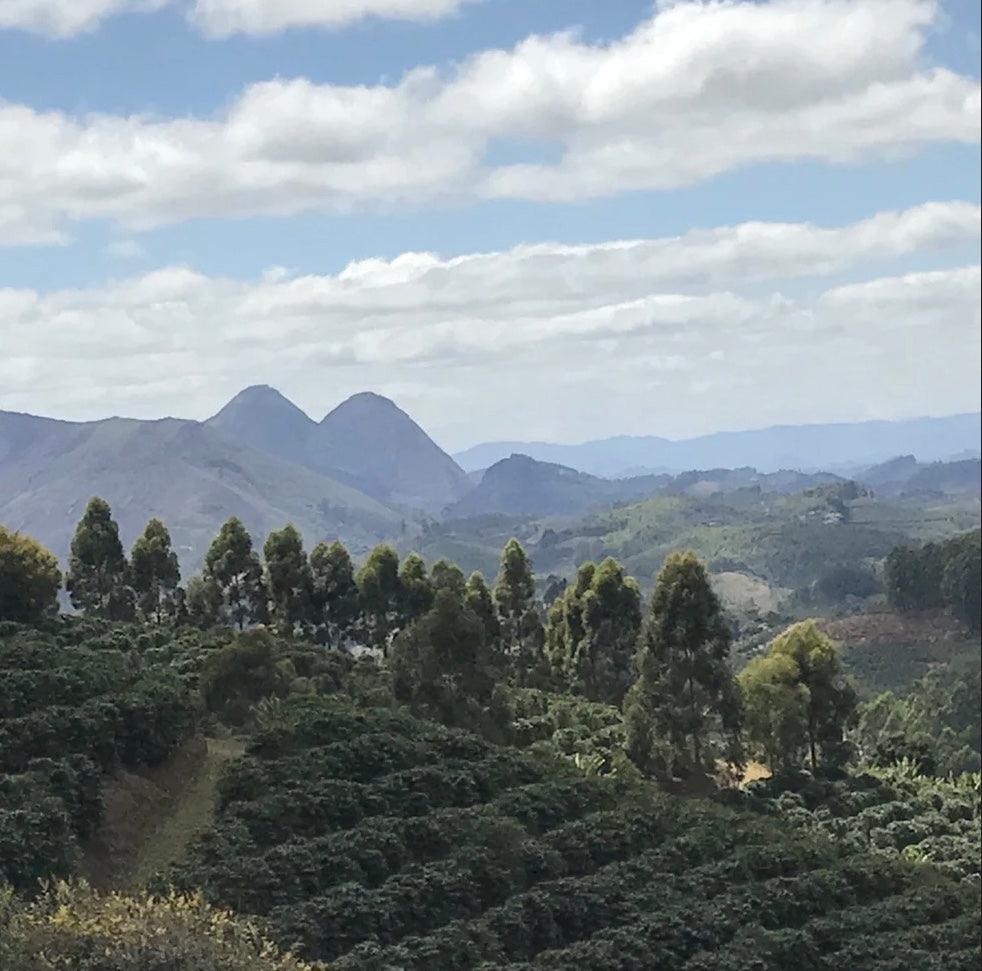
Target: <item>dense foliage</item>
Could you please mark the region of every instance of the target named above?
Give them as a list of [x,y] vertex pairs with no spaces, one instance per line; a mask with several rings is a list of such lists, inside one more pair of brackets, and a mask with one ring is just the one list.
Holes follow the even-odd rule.
[[77,856],[77,840],[90,834],[101,816],[101,775],[118,765],[133,767],[157,764],[169,756],[193,728],[196,713],[185,681],[175,672],[149,662],[142,649],[148,643],[140,637],[97,627],[86,630],[81,625],[65,622],[44,633],[7,624],[0,628],[0,878],[18,887],[30,888],[39,877],[71,874]]
[[838,844],[887,855],[899,855],[910,861],[929,862],[977,889],[982,865],[982,826],[980,822],[980,800],[982,780],[978,774],[964,774],[947,781],[922,776],[912,764],[903,764],[862,774],[825,773],[813,774],[800,770],[787,771],[771,778],[749,784],[742,802],[755,810],[778,815],[798,827],[832,836]]
[[55,557],[30,537],[11,531],[0,525],[0,621],[35,622],[57,611],[57,594],[61,584],[61,574]]
[[943,776],[982,770],[982,672],[977,666],[972,672],[960,673],[944,668],[935,669],[914,683],[906,693],[883,692],[860,707],[858,724],[854,735],[864,760],[878,767],[888,767],[902,761],[911,762],[922,774]]
[[[1,898],[0,954],[14,969],[299,968],[260,940],[259,932],[335,969],[548,968],[824,969],[967,968],[979,965],[979,778],[980,743],[978,654],[856,708],[837,647],[816,623],[772,624],[738,678],[731,667],[732,629],[704,563],[690,552],[668,556],[646,609],[637,584],[614,559],[585,563],[569,585],[553,577],[545,611],[526,549],[514,538],[505,543],[493,585],[451,564],[376,546],[358,571],[341,543],[318,543],[309,556],[292,525],[270,533],[259,552],[238,520],[223,524],[201,571],[183,590],[167,528],[153,519],[126,558],[107,504],[93,499],[80,522],[68,581],[82,618],[49,617],[57,579],[40,547],[25,561],[20,537],[0,550],[0,574],[39,592],[27,611],[40,628],[0,623],[0,877],[36,903]],[[239,735],[248,750],[221,777],[215,821],[158,883],[159,899],[103,897],[66,885],[40,895],[37,880],[76,873],[80,844],[99,826],[106,773],[165,762],[194,728]],[[835,487],[798,497],[804,518],[833,528],[854,517],[860,497]],[[973,545],[946,544],[938,596],[966,600]],[[708,801],[689,797],[742,777],[748,753],[776,773]],[[258,920],[254,928],[208,906],[230,907]],[[853,567],[830,561],[841,580]],[[190,896],[170,896],[169,879]]]
[[924,610],[942,606],[948,609],[972,630],[978,632],[982,626],[982,531],[976,530],[943,542],[926,544],[919,548],[902,545],[895,547],[886,559],[885,569],[887,593],[892,606],[901,611]]
[[[220,815],[175,876],[180,887],[200,887],[208,900],[261,916],[275,936],[342,971],[383,967],[430,968],[786,968],[789,954],[799,954],[811,968],[882,968],[880,933],[902,927],[902,952],[916,968],[970,967],[977,958],[978,900],[975,890],[852,840],[832,841],[820,833],[791,836],[782,821],[656,794],[643,784],[616,777],[590,778],[547,755],[496,747],[467,733],[446,729],[390,709],[359,709],[327,700],[287,701],[278,721],[256,736],[245,759],[230,770],[223,784]],[[750,943],[766,941],[765,952],[751,952]]]

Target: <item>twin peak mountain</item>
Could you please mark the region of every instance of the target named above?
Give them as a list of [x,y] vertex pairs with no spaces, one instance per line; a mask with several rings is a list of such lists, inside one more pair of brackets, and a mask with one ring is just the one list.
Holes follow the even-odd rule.
[[35,537],[66,563],[74,529],[91,495],[108,500],[127,548],[153,516],[168,526],[185,573],[197,568],[222,521],[237,515],[259,545],[270,531],[292,521],[310,546],[322,539],[340,538],[358,556],[380,541],[411,543],[427,521],[452,505],[474,486],[465,473],[411,418],[388,399],[368,392],[351,397],[317,423],[271,387],[259,386],[243,390],[216,415],[204,422],[171,418],[143,420],[116,417],[92,422],[71,422],[0,410],[0,523]]
[[387,398],[370,392],[357,393],[339,405],[317,423],[274,388],[263,385],[246,388],[205,424],[251,448],[284,459],[355,488],[382,502],[436,513],[463,496],[471,486],[466,474],[446,452],[439,448],[413,419]]

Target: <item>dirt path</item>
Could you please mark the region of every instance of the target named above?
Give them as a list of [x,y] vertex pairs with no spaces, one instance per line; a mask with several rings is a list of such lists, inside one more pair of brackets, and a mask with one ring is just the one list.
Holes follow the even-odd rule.
[[244,745],[235,739],[208,739],[205,759],[198,774],[170,807],[170,811],[148,833],[145,841],[136,857],[130,878],[134,887],[143,887],[158,871],[162,871],[182,857],[187,847],[195,837],[205,830],[211,822],[216,802],[218,781],[225,765],[244,751]]
[[106,813],[99,830],[83,849],[84,856],[82,874],[97,888],[129,891],[144,887],[156,874],[181,858],[191,841],[210,824],[216,803],[218,781],[226,764],[244,752],[244,743],[236,739],[195,739],[164,765],[140,774],[118,773],[105,790]]

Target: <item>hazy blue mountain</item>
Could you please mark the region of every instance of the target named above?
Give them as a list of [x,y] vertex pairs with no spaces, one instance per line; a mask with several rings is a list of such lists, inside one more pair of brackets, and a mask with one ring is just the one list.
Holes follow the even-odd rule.
[[284,459],[245,446],[208,425],[174,419],[144,421],[116,418],[87,423],[73,423],[0,412],[0,523],[35,536],[64,560],[77,522],[90,496],[99,495],[109,501],[119,522],[124,543],[129,546],[151,516],[161,517],[170,529],[185,571],[196,568],[222,520],[233,514],[241,518],[260,544],[269,530],[292,521],[304,535],[308,547],[321,539],[341,538],[357,553],[382,539],[399,537],[407,527],[400,515],[360,491]]
[[334,409],[318,424],[272,387],[255,386],[238,393],[208,424],[254,448],[282,457],[344,482],[381,501],[420,509],[435,514],[462,496],[471,486],[470,480],[449,455],[439,448],[411,418],[388,399],[373,393],[356,394]]
[[590,509],[622,502],[633,502],[655,495],[707,496],[744,489],[756,489],[764,493],[790,494],[818,485],[842,480],[834,474],[790,471],[760,473],[752,468],[693,470],[674,476],[666,474],[606,479],[554,463],[542,462],[522,454],[514,454],[484,470],[476,486],[461,499],[446,510],[447,519],[498,515],[523,516],[568,516],[580,514]]
[[416,422],[389,399],[373,393],[365,392],[351,397],[334,409],[312,430],[308,445],[307,462],[313,468],[324,470],[382,501],[413,507],[436,513],[465,494],[472,486],[466,474],[449,455],[437,446]]
[[214,416],[205,423],[253,448],[306,465],[311,433],[317,424],[300,409],[276,390],[266,385],[247,387],[238,394]]
[[637,499],[653,493],[661,483],[654,478],[611,480],[597,477],[554,463],[542,462],[520,454],[514,454],[485,470],[479,483],[446,511],[447,518],[459,518],[492,514],[527,515],[576,515],[592,507],[629,499]]
[[978,454],[982,425],[979,412],[940,418],[834,424],[784,426],[741,432],[725,432],[677,441],[651,436],[621,436],[571,445],[531,442],[496,442],[477,445],[454,456],[465,470],[484,468],[514,453],[522,453],[542,461],[558,463],[594,475],[613,477],[632,470],[683,471],[688,469],[753,467],[764,473],[790,468],[805,471],[851,466],[867,466],[909,453],[922,462],[945,460],[959,453]]

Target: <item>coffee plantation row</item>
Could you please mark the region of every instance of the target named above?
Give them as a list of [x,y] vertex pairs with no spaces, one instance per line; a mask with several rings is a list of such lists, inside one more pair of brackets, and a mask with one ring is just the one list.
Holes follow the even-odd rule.
[[0,872],[14,888],[30,888],[40,878],[69,875],[76,869],[79,841],[92,834],[102,817],[101,791],[104,774],[118,766],[132,768],[159,764],[172,754],[194,729],[196,714],[190,691],[178,673],[150,661],[142,649],[150,642],[137,643],[116,633],[106,637],[95,624],[88,639],[78,625],[56,625],[44,632],[4,625],[0,633]]
[[[387,709],[358,709],[339,699],[296,699],[284,703],[223,780],[217,821],[164,883],[202,890],[211,902],[260,916],[275,939],[340,971],[380,968],[742,968],[897,968],[891,949],[904,955],[908,967],[969,969],[977,963],[978,887],[961,872],[911,862],[874,841],[843,839],[817,825],[804,830],[758,791],[740,808],[662,795],[628,777],[586,777],[551,748],[509,749]],[[948,816],[978,814],[970,802]]]

